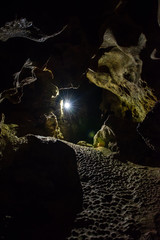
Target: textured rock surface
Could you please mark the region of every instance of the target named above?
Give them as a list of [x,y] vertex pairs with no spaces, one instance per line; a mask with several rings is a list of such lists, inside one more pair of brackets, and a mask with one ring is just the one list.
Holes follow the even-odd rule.
[[27,38],[33,41],[39,42],[43,42],[50,38],[52,38],[61,33],[63,30],[58,33],[53,34],[49,36],[45,35],[42,33],[41,33],[40,29],[36,28],[33,24],[33,23],[28,21],[24,18],[21,18],[21,19],[9,22],[6,23],[5,26],[1,27],[0,30],[0,41],[7,41],[8,39],[18,37]]
[[[134,121],[139,122],[143,121],[146,115],[151,109],[154,105],[156,101],[156,98],[152,92],[152,90],[147,86],[146,82],[143,82],[141,78],[142,68],[142,62],[139,56],[140,52],[145,45],[146,38],[142,33],[139,38],[139,42],[137,46],[125,47],[121,47],[118,45],[112,32],[108,29],[104,34],[103,42],[100,48],[101,56],[95,56],[95,60],[97,65],[94,72],[92,69],[88,69],[87,75],[88,79],[99,87],[107,90],[114,94],[119,100],[116,111],[112,108],[109,110],[114,111],[115,115],[118,115],[124,118],[130,114],[130,118]],[[107,103],[103,102],[103,112],[108,112]]]
[[[73,240],[85,239],[92,240],[96,239],[109,240],[144,240],[146,236],[156,235],[157,226],[154,222],[155,216],[160,213],[160,169],[135,165],[129,162],[125,163],[120,162],[111,152],[105,155],[101,152],[92,148],[84,147],[65,142],[56,141],[49,137],[27,136],[28,143],[24,144],[19,149],[10,163],[3,167],[0,173],[0,195],[1,193],[0,206],[1,238],[6,240],[15,238],[18,239],[49,239],[53,238]],[[83,207],[81,210],[81,189],[76,169],[75,156],[77,161],[79,175],[83,193]],[[157,223],[160,227],[159,219]]]
[[143,167],[129,163],[125,164],[112,157],[113,156],[108,157],[93,149],[84,147],[74,146],[72,145],[76,152],[79,173],[83,191],[83,209],[81,213],[77,215],[69,240],[79,240],[77,239],[92,240],[98,239],[107,240],[136,240],[143,239],[144,234],[154,230],[155,230],[154,221],[154,216],[158,213],[160,213],[160,169],[156,168]]
[[94,137],[93,142],[93,146],[96,147],[105,147],[109,148],[114,145],[116,144],[116,138],[114,133],[112,129],[110,128],[104,123],[101,128],[96,134]]
[[[47,239],[64,240],[71,229],[73,229],[68,239],[87,240],[99,239],[106,240],[143,240],[151,236],[159,240],[156,232],[159,225],[160,191],[159,168],[153,169],[145,166],[160,166],[159,155],[159,109],[145,117],[160,96],[160,47],[159,9],[158,0],[103,0],[88,2],[60,1],[53,5],[48,1],[43,2],[29,1],[21,2],[14,0],[8,5],[7,1],[0,5],[0,75],[1,79],[0,90],[0,115],[4,116],[0,124],[0,238],[7,240],[15,238],[20,240],[31,239]],[[64,111],[63,118],[60,112],[60,102],[66,98],[71,100],[73,104],[73,111]],[[63,137],[61,131],[66,141],[78,142],[84,146],[78,146],[68,143],[73,149],[69,148],[61,141],[54,142],[47,136]],[[82,196],[80,184],[75,163],[76,158],[83,191],[83,209],[77,216],[74,226],[71,226],[76,213],[81,210]],[[111,128],[114,132],[119,153],[113,151],[115,146],[110,138]],[[19,138],[29,133],[48,137],[25,137]],[[137,124],[145,119],[139,129],[141,136],[137,133]],[[94,144],[98,149],[92,148],[93,138],[97,131]],[[101,127],[106,118],[107,126],[98,131]],[[140,165],[133,165],[129,161]]]

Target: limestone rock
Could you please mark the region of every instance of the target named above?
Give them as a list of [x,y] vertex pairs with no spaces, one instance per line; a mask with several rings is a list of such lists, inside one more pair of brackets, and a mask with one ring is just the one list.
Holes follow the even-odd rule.
[[85,141],[80,141],[76,144],[78,145],[88,147],[93,147],[93,145],[88,143]]
[[[14,78],[13,87],[5,90],[0,93],[0,101],[2,108],[6,116],[9,113],[10,122],[15,121],[19,126],[18,131],[18,135],[22,136],[28,133],[37,134],[47,136],[53,136],[59,138],[63,138],[56,116],[53,112],[55,105],[55,98],[59,95],[59,91],[58,87],[54,83],[54,77],[52,71],[48,69],[45,65],[41,68],[40,68],[28,58],[20,70],[20,71],[14,74]],[[17,105],[12,107],[11,104]],[[11,106],[11,111],[8,110]]]
[[[82,194],[81,187],[77,171],[76,160],[74,151],[67,145],[50,137],[44,137],[31,135],[27,135],[25,143],[19,145],[19,147],[15,153],[13,150],[12,158],[9,164],[4,163],[8,160],[3,158],[3,166],[0,172],[0,220],[2,229],[0,236],[6,239],[14,238],[17,239],[49,239],[53,238],[58,239],[63,239],[68,232],[77,212],[81,211],[82,201]],[[5,233],[6,224],[8,229]]]
[[116,140],[115,134],[114,134],[113,130],[104,123],[101,128],[96,134],[94,137],[93,142],[93,146],[96,147],[107,147],[112,148],[113,144]]
[[27,21],[27,19],[26,18],[23,18],[9,22],[6,23],[5,26],[1,27],[0,30],[0,41],[7,41],[8,39],[18,37],[27,38],[33,41],[39,42],[43,42],[50,38],[52,38],[56,36],[62,32],[65,28],[66,26],[60,31],[57,33],[48,36],[44,34],[36,27],[35,27],[31,21]]
[[[145,45],[146,40],[145,36],[141,33],[137,46],[125,47],[119,46],[112,32],[109,29],[105,31],[103,42],[99,50],[101,54],[96,56],[93,60],[97,66],[94,71],[89,68],[87,72],[87,76],[89,80],[99,87],[105,89],[114,94],[117,98],[119,102],[117,105],[118,111],[120,116],[124,118],[130,114],[130,118],[135,122],[139,122],[143,121],[146,115],[151,109],[154,105],[156,101],[156,97],[154,95],[152,91],[147,85],[141,78],[142,66],[142,62],[139,56],[141,51]],[[107,111],[107,103],[104,102],[103,105],[104,111]],[[115,109],[110,109],[113,111]]]

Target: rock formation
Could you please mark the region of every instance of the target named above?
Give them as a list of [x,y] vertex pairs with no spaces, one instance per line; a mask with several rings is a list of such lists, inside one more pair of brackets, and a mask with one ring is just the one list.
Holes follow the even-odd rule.
[[[82,193],[77,168],[76,157],[74,151],[67,145],[51,137],[44,137],[33,135],[28,135],[22,139],[16,139],[16,149],[9,149],[5,149],[3,159],[1,162],[0,184],[0,192],[1,198],[0,203],[1,215],[0,213],[1,230],[0,237],[6,239],[12,238],[19,239],[45,239],[49,239],[54,238],[63,239],[68,233],[77,212],[81,211],[82,203]],[[5,153],[10,150],[10,154]]]
[[[160,54],[159,1],[145,0],[108,0],[104,1],[95,1],[88,5],[82,1],[77,3],[66,1],[63,5],[60,1],[52,7],[48,1],[44,3],[16,2],[10,3],[10,7],[6,6],[0,8],[1,17],[0,22],[0,71],[1,75],[0,94],[0,238],[5,240],[18,239],[56,239],[60,240],[71,239],[143,240],[148,238],[159,239],[160,190],[159,131],[159,109],[160,80],[159,64]],[[67,100],[70,104],[70,108],[64,106]]]
[[[145,239],[145,235],[153,232],[159,240],[159,236],[156,232],[157,228],[154,223],[155,216],[159,213],[160,195],[159,182],[160,184],[160,173],[159,169],[140,166],[129,163],[123,163],[119,161],[114,157],[108,156],[104,157],[104,155],[99,152],[91,148],[86,148],[85,155],[81,147],[75,146],[79,169],[79,173],[83,191],[83,211],[77,215],[71,234],[67,239],[71,240],[82,239],[100,239],[104,240],[129,239],[127,240]],[[158,220],[158,226],[160,226],[160,221]]]
[[[143,121],[147,113],[152,109],[155,104],[157,100],[152,91],[147,85],[141,78],[142,68],[142,62],[139,56],[140,52],[145,45],[146,40],[143,34],[140,35],[138,45],[133,47],[119,47],[111,31],[108,29],[104,34],[104,39],[99,51],[101,52],[100,58],[95,56],[97,63],[97,67],[95,70],[89,69],[87,73],[89,80],[98,86],[106,90],[104,93],[106,96],[108,91],[114,94],[118,98],[117,109],[111,104],[110,111],[114,111],[115,115],[119,115],[124,118],[129,117],[134,121],[139,122]],[[103,112],[107,113],[107,106],[110,99],[107,102],[107,96],[101,106]]]

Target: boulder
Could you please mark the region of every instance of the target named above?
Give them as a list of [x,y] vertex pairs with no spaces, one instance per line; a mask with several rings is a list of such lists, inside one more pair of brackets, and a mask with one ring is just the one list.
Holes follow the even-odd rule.
[[51,137],[44,137],[32,135],[27,135],[23,142],[15,152],[13,150],[12,159],[8,162],[8,158],[3,160],[2,168],[0,172],[0,220],[2,228],[1,237],[9,239],[64,239],[69,232],[73,221],[77,213],[81,210],[82,204],[82,194],[81,187],[77,170],[76,159],[74,151],[66,144]]
[[107,123],[104,123],[101,128],[95,135],[93,139],[93,146],[96,147],[105,147],[109,149],[114,152],[114,151],[117,152],[118,150],[116,139],[115,133],[113,131],[110,127],[105,124]]

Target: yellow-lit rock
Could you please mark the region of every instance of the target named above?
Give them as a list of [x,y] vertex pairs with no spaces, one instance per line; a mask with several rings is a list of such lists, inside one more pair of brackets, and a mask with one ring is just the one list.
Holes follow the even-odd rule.
[[97,65],[97,69],[93,70],[89,68],[87,72],[87,78],[93,83],[99,87],[107,90],[112,93],[117,97],[119,102],[116,107],[119,109],[116,111],[120,113],[121,117],[125,117],[126,113],[130,112],[131,117],[134,122],[139,122],[143,121],[146,115],[152,108],[155,104],[157,100],[156,96],[154,96],[152,89],[148,87],[146,82],[141,79],[142,66],[142,62],[139,56],[140,52],[145,45],[145,35],[141,34],[138,45],[133,47],[119,47],[114,37],[110,31],[106,31],[104,35],[104,40],[102,44],[101,49],[103,53],[98,60]]

